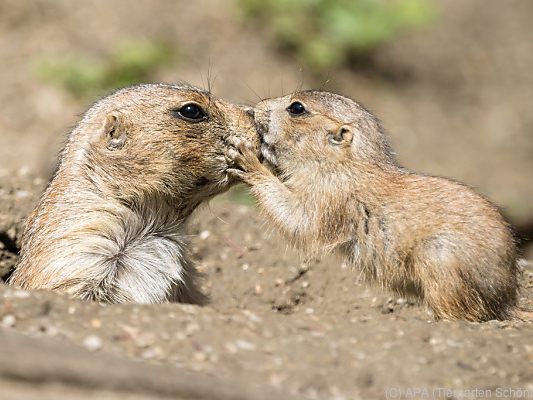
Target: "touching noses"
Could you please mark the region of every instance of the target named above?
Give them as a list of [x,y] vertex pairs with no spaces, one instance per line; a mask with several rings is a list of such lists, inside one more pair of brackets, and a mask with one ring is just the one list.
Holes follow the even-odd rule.
[[256,129],[260,137],[262,142],[272,146],[276,141],[277,128],[277,124],[273,123],[275,122],[273,112],[275,109],[276,104],[267,99],[258,103],[254,109]]

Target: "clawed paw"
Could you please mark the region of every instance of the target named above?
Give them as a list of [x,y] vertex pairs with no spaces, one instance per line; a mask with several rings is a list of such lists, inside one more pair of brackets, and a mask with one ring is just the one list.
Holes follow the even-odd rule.
[[229,168],[226,170],[229,175],[239,179],[239,180],[246,181],[246,172],[236,168]]
[[234,147],[232,146],[229,147],[226,155],[233,165],[235,166],[227,169],[227,172],[231,175],[247,183],[252,184],[258,179],[267,174],[271,173],[261,162],[254,151],[245,143],[241,142]]
[[236,165],[242,169],[247,172],[251,172],[261,167],[262,165],[255,153],[251,148],[244,143],[240,143],[236,147],[229,147],[227,155]]

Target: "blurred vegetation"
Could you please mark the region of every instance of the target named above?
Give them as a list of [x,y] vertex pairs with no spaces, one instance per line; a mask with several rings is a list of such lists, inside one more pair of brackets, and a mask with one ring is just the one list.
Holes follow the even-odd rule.
[[394,39],[396,34],[406,29],[427,24],[435,13],[430,0],[302,0],[297,2],[293,0],[238,0],[246,18],[271,29],[278,46],[282,49],[294,52],[299,62],[317,72],[345,64],[355,57],[365,56],[374,51],[380,46]]
[[238,184],[225,193],[219,195],[213,199],[214,202],[240,204],[250,207],[255,207],[256,205],[255,201],[251,194],[249,189],[247,185],[242,184]]
[[45,80],[59,86],[77,98],[96,96],[116,88],[127,86],[137,83],[150,81],[157,69],[173,60],[176,56],[174,49],[165,43],[156,41],[137,41],[123,43],[114,48],[107,57],[100,59],[95,59],[82,54],[57,58],[49,58],[41,60],[37,67],[37,73]]

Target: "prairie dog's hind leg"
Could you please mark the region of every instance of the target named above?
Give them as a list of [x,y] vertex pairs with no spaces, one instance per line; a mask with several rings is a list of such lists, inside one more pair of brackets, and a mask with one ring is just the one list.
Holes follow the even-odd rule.
[[420,281],[424,300],[434,313],[436,318],[453,320],[462,319],[479,322],[497,319],[507,319],[512,317],[517,295],[517,289],[516,278],[505,265],[493,265],[493,260],[485,260],[478,255],[474,257],[460,252],[460,246],[456,246],[450,238],[442,236],[432,238],[416,248],[413,257],[413,272]]

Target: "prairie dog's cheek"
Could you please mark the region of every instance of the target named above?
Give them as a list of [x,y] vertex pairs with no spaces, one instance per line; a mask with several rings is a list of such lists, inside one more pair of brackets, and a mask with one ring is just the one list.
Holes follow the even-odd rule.
[[277,159],[276,155],[275,148],[265,143],[264,142],[261,146],[261,152],[263,157],[271,164],[275,166],[277,166]]

